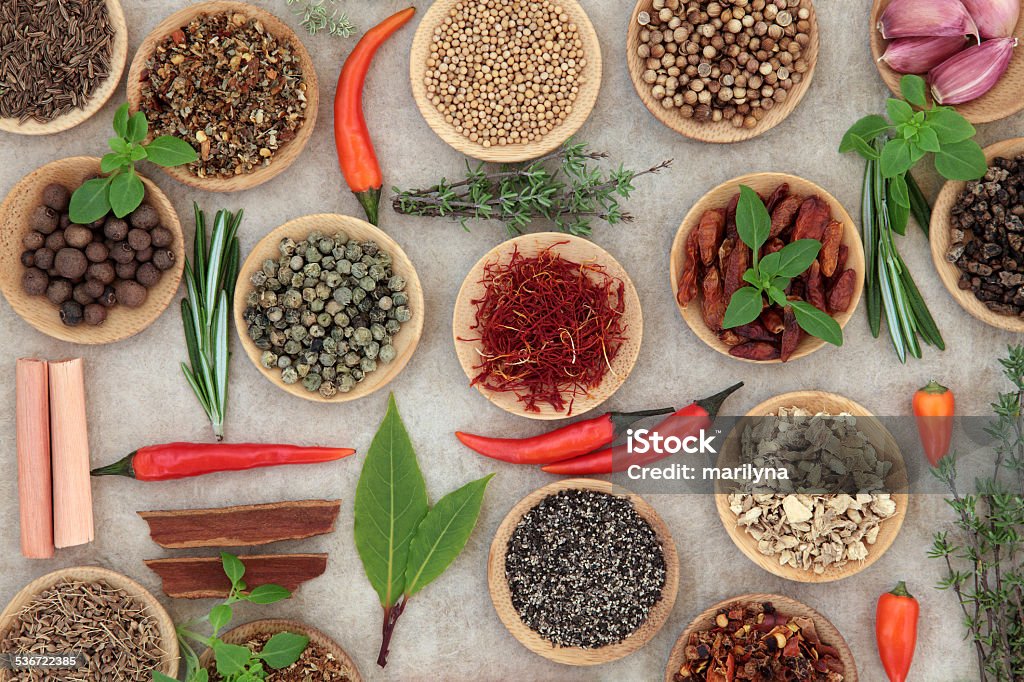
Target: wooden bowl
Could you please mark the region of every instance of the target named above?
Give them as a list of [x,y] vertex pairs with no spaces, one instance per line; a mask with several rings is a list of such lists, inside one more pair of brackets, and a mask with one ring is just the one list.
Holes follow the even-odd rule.
[[[845,397],[823,391],[796,391],[776,396],[757,405],[747,414],[747,418],[755,418],[776,414],[780,408],[797,406],[814,413],[825,412],[835,415],[846,412],[857,417],[858,426],[875,448],[880,458],[892,462],[893,466],[887,478],[887,483],[897,507],[895,515],[881,523],[878,538],[869,548],[868,557],[862,562],[852,561],[841,567],[830,566],[821,574],[780,564],[778,558],[764,555],[759,551],[755,538],[737,524],[737,517],[730,508],[727,491],[720,481],[716,483],[716,506],[721,520],[734,544],[753,562],[774,575],[793,581],[809,583],[822,583],[835,581],[855,575],[875,563],[892,545],[900,531],[906,515],[909,497],[906,493],[908,485],[907,471],[899,446],[889,431],[863,406]],[[727,438],[719,458],[718,466],[731,468],[740,465],[741,448],[740,439],[746,421],[741,420]]]
[[[670,271],[671,283],[674,300],[678,291],[678,281],[685,264],[685,244],[690,231],[696,228],[703,213],[709,209],[725,207],[741,185],[746,185],[765,196],[781,183],[788,183],[791,193],[807,196],[818,195],[830,204],[833,218],[844,224],[843,244],[849,249],[846,267],[855,270],[858,274],[855,288],[848,311],[832,316],[843,329],[853,315],[859,303],[863,289],[865,262],[862,242],[856,225],[843,206],[828,191],[811,181],[789,174],[770,172],[763,172],[740,176],[719,185],[703,196],[687,213],[675,236],[671,250]],[[781,363],[779,359],[764,361],[748,360],[732,356],[729,352],[730,347],[721,341],[704,323],[699,296],[685,308],[677,305],[683,318],[694,333],[709,346],[730,358],[759,364],[770,363]],[[791,362],[811,354],[826,344],[824,340],[804,334],[796,350],[788,361]]]
[[[245,646],[252,637],[264,634],[274,635],[284,631],[308,637],[311,643],[315,643],[332,654],[337,661],[347,669],[349,682],[362,682],[362,678],[355,664],[343,648],[323,632],[313,627],[297,621],[284,619],[261,619],[235,627],[223,634],[220,638],[226,643]],[[206,649],[199,658],[201,667],[210,667],[214,662],[213,649]]]
[[712,629],[718,611],[738,602],[771,602],[776,609],[784,615],[792,617],[802,616],[811,619],[822,642],[836,649],[844,667],[843,682],[858,682],[859,678],[855,661],[848,645],[836,627],[817,611],[794,599],[782,595],[759,593],[757,594],[745,594],[719,602],[705,610],[690,623],[677,640],[670,654],[664,680],[668,682],[674,682],[674,676],[686,661],[685,651],[690,635],[696,632]]
[[[413,354],[422,333],[425,310],[422,288],[414,266],[398,243],[381,230],[360,219],[336,214],[315,214],[294,219],[273,230],[257,243],[240,269],[235,289],[234,314],[236,329],[246,354],[258,370],[273,384],[292,395],[316,402],[339,403],[364,397],[388,384],[405,366]],[[269,258],[276,261],[280,257],[278,245],[285,236],[301,242],[313,229],[329,233],[340,231],[357,240],[372,240],[393,257],[393,272],[406,279],[412,319],[404,324],[393,340],[397,355],[391,363],[378,363],[378,369],[370,373],[348,393],[338,392],[333,398],[325,398],[318,392],[307,391],[299,382],[290,385],[282,382],[279,369],[265,369],[260,362],[261,352],[249,337],[246,323],[243,318],[247,295],[252,289],[250,277]]]
[[[59,583],[68,580],[86,582],[104,581],[113,588],[121,590],[139,601],[157,624],[160,635],[160,647],[164,653],[159,671],[175,679],[179,670],[180,651],[175,626],[170,616],[158,600],[140,584],[128,577],[108,569],[95,566],[81,566],[61,569],[42,576],[32,581],[16,594],[0,615],[0,639],[7,632],[16,617],[35,597]],[[0,680],[12,679],[9,672],[0,670]]]
[[476,389],[492,403],[510,413],[538,420],[550,420],[582,415],[604,402],[623,384],[635,365],[642,340],[643,320],[639,298],[634,286],[624,268],[607,252],[588,240],[561,233],[547,232],[520,236],[502,243],[490,251],[476,263],[464,280],[455,303],[453,322],[453,335],[457,356],[467,376],[471,381],[477,374],[475,367],[479,361],[482,344],[478,341],[460,340],[474,337],[475,307],[472,302],[482,296],[485,290],[481,283],[486,265],[497,261],[507,261],[516,248],[523,256],[530,257],[550,247],[565,259],[579,263],[595,263],[605,266],[608,275],[623,281],[625,311],[623,317],[627,338],[619,350],[601,384],[588,395],[576,397],[570,415],[563,411],[557,411],[549,405],[541,405],[539,412],[528,411],[512,392],[494,392],[477,384]]
[[[560,480],[542,487],[520,500],[510,511],[499,526],[491,546],[488,559],[488,582],[491,599],[498,615],[508,631],[525,647],[544,658],[567,665],[585,666],[603,664],[629,655],[646,645],[661,629],[670,615],[677,596],[679,577],[679,560],[675,545],[667,526],[658,514],[643,498],[607,481],[581,478]],[[648,522],[657,535],[662,545],[666,567],[666,579],[661,598],[651,609],[645,622],[635,631],[621,642],[594,649],[558,646],[543,638],[521,620],[511,601],[511,593],[505,573],[505,560],[508,544],[514,531],[524,515],[546,498],[564,490],[571,489],[590,490],[626,497],[631,501],[639,515]]]
[[[1024,85],[1024,56],[1018,47],[1014,52],[1007,70],[996,85],[984,95],[972,101],[952,106],[971,123],[986,123],[1003,119],[1024,109],[1024,100],[1019,94]],[[877,29],[879,17],[892,0],[874,0],[870,18],[869,30],[871,50],[879,73],[885,83],[895,95],[900,96],[900,79],[903,74],[896,72],[885,63],[879,60],[885,51],[888,43]],[[1024,41],[1024,20],[1019,20],[1013,35]]]
[[676,108],[666,109],[651,95],[651,86],[643,81],[642,75],[646,69],[644,61],[637,53],[643,28],[637,21],[638,12],[643,11],[656,14],[651,0],[638,0],[629,18],[626,45],[626,53],[628,70],[637,93],[648,110],[667,127],[689,138],[712,143],[730,143],[743,141],[756,137],[778,125],[799,105],[810,85],[816,66],[819,48],[819,34],[815,8],[812,0],[802,0],[810,13],[809,43],[802,54],[808,65],[808,69],[802,76],[801,82],[792,87],[785,102],[773,107],[754,128],[737,128],[727,121],[711,122],[700,122],[694,119],[684,117]]
[[70,328],[60,321],[57,308],[43,296],[28,296],[21,287],[23,267],[20,262],[23,236],[30,231],[28,222],[31,211],[40,204],[43,190],[50,183],[62,183],[72,190],[90,177],[100,172],[100,159],[93,157],[71,157],[49,163],[32,172],[14,186],[0,207],[0,289],[11,306],[25,321],[43,333],[60,340],[89,345],[111,343],[125,339],[144,330],[160,316],[174,298],[183,272],[185,256],[182,228],[173,206],[161,190],[150,180],[140,175],[146,189],[145,203],[151,204],[160,214],[161,224],[174,234],[171,249],[176,257],[174,267],[164,272],[158,284],[150,290],[143,306],[133,309],[120,305],[111,308],[105,321],[99,326],[80,325]]
[[[929,232],[932,258],[941,280],[951,295],[964,310],[977,319],[993,327],[1017,333],[1024,333],[1024,318],[994,312],[978,299],[971,290],[961,290],[958,285],[961,271],[955,264],[948,261],[945,256],[950,244],[951,210],[967,183],[960,181],[947,181],[940,192],[932,210]],[[991,145],[983,149],[990,164],[997,157],[1011,158],[1024,153],[1024,137],[1008,139]]]
[[430,128],[443,140],[460,153],[484,161],[506,163],[520,162],[535,159],[555,150],[576,133],[589,116],[597,99],[602,77],[602,58],[597,33],[582,7],[574,0],[559,0],[558,4],[577,26],[588,64],[582,72],[578,95],[572,111],[565,120],[541,139],[524,144],[487,147],[471,141],[456,130],[432,104],[426,90],[425,79],[434,29],[463,0],[434,0],[421,21],[414,36],[410,54],[410,77],[413,96],[420,111]]
[[127,60],[128,36],[126,22],[120,0],[106,0],[110,25],[114,31],[113,41],[110,58],[110,72],[107,77],[95,90],[83,108],[76,109],[45,123],[41,123],[31,119],[21,124],[17,118],[0,118],[0,131],[26,135],[45,135],[61,132],[74,127],[88,119],[103,107],[117,88]]
[[304,122],[298,130],[294,139],[282,145],[275,153],[270,164],[261,167],[249,173],[227,178],[215,177],[199,178],[185,166],[161,169],[170,176],[186,185],[209,192],[230,192],[247,190],[267,182],[288,168],[299,157],[313,133],[317,117],[319,98],[318,78],[311,58],[302,41],[288,26],[274,15],[250,3],[225,0],[215,0],[191,5],[176,12],[163,21],[146,37],[137,50],[130,66],[127,82],[127,95],[131,111],[138,111],[141,104],[141,78],[148,61],[164,38],[174,31],[186,25],[197,16],[205,14],[210,15],[228,12],[238,12],[249,18],[259,20],[272,35],[290,42],[299,59],[306,84],[307,105]]

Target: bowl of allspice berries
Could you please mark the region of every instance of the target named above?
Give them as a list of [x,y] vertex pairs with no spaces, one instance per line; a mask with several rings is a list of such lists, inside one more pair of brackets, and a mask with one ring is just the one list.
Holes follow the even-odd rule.
[[119,219],[111,213],[88,225],[72,223],[68,211],[72,193],[84,182],[100,174],[100,159],[91,157],[74,157],[52,162],[28,175],[12,189],[0,207],[0,288],[13,309],[33,327],[54,338],[84,344],[102,344],[121,340],[144,330],[168,307],[178,287],[184,266],[184,242],[180,222],[170,202],[154,183],[143,177],[145,192],[141,206]]

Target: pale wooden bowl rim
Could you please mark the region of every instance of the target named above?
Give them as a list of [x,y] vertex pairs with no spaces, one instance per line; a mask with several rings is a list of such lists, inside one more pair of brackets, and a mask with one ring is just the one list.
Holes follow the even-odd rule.
[[0,118],[0,131],[31,136],[54,134],[70,129],[86,121],[103,108],[116,90],[124,71],[127,60],[128,44],[128,30],[120,0],[106,0],[110,24],[114,31],[110,60],[110,73],[96,89],[84,108],[76,109],[45,123],[40,123],[30,119],[23,124],[12,118]]
[[570,20],[576,23],[587,61],[583,81],[572,111],[564,121],[539,140],[525,144],[485,147],[472,141],[455,131],[453,126],[447,123],[429,100],[424,81],[432,34],[443,18],[460,0],[434,0],[423,16],[416,30],[410,50],[410,83],[415,102],[424,119],[433,132],[456,151],[482,161],[508,163],[528,161],[552,152],[573,136],[590,116],[600,91],[603,68],[598,34],[582,6],[575,0],[558,0],[558,4],[570,15]]
[[[708,191],[689,209],[677,231],[670,251],[670,273],[671,289],[676,307],[693,333],[711,348],[734,360],[760,365],[782,364],[780,359],[761,361],[733,357],[729,352],[730,347],[723,343],[705,325],[700,309],[701,293],[685,308],[680,307],[676,298],[679,277],[684,261],[685,243],[690,231],[696,227],[704,211],[718,207],[725,207],[728,201],[720,204],[711,198],[718,195],[737,191],[740,184],[751,186],[758,184],[773,187],[783,183],[789,183],[791,193],[807,195],[813,193],[819,196],[831,205],[833,218],[844,224],[843,243],[848,249],[848,259],[845,267],[859,272],[854,293],[847,311],[832,316],[843,330],[858,308],[863,290],[865,263],[863,246],[857,225],[841,203],[828,191],[816,183],[795,175],[778,172],[755,172],[739,176],[721,183]],[[788,362],[793,362],[813,353],[825,346],[825,341],[805,334]]]
[[[151,205],[160,213],[161,225],[171,231],[174,237],[171,248],[175,256],[174,266],[163,272],[160,282],[150,290],[146,301],[140,308],[129,309],[119,304],[110,309],[107,319],[99,326],[80,325],[70,328],[59,321],[58,309],[43,296],[29,296],[22,291],[20,281],[23,268],[18,259],[21,252],[20,236],[14,244],[14,251],[0,252],[0,264],[7,269],[0,277],[0,289],[10,305],[21,318],[37,330],[53,338],[83,345],[96,345],[118,342],[142,332],[160,317],[174,299],[183,273],[185,254],[183,230],[173,204],[152,180],[139,174],[146,187],[146,198],[142,201]],[[28,174],[14,186],[0,205],[0,230],[4,233],[17,231],[19,235],[28,231],[28,224],[14,225],[15,211],[29,193],[37,196],[54,175],[65,171],[74,172],[81,170],[84,178],[84,167],[89,166],[88,174],[100,171],[100,158],[81,156],[64,158],[49,162]],[[41,305],[46,309],[45,321],[36,320],[32,313],[39,310]],[[132,324],[122,324],[125,314],[138,319]]]
[[[61,569],[48,573],[28,583],[14,596],[0,615],[0,636],[7,630],[18,613],[38,594],[63,581],[97,582],[101,580],[135,598],[145,606],[156,621],[161,637],[160,647],[164,651],[162,672],[176,678],[178,672],[180,652],[174,623],[164,606],[143,586],[127,576],[99,566],[76,566]],[[6,680],[6,674],[0,676]]]
[[[962,271],[955,265],[946,260],[945,255],[950,242],[951,218],[950,212],[954,204],[967,183],[962,181],[946,181],[934,203],[929,230],[929,237],[932,259],[941,280],[955,301],[972,316],[990,326],[1012,332],[1020,333],[1024,332],[1024,318],[1001,314],[994,312],[977,299],[972,290],[962,290],[957,286]],[[1017,137],[1000,141],[985,147],[984,152],[990,165],[996,157],[1007,157],[1011,158],[1024,153],[1024,137]],[[1024,98],[1020,99],[1024,109]]]
[[[896,513],[881,523],[879,536],[875,544],[870,545],[867,558],[863,562],[851,561],[841,568],[830,565],[823,574],[779,564],[777,557],[763,555],[756,548],[756,543],[746,530],[737,526],[737,517],[729,507],[728,494],[724,492],[720,482],[716,483],[715,503],[720,518],[730,538],[739,550],[755,564],[777,576],[798,582],[813,583],[831,582],[850,577],[870,567],[891,547],[900,533],[908,509],[907,477],[904,459],[896,441],[885,427],[862,405],[844,396],[826,391],[804,390],[779,394],[759,403],[745,415],[749,418],[763,417],[783,407],[797,406],[804,407],[810,402],[819,401],[835,406],[830,412],[846,411],[861,420],[868,420],[869,428],[884,440],[884,447],[872,440],[880,456],[894,463],[889,477],[896,477],[894,488],[905,492],[891,492],[891,497],[896,504]],[[721,451],[718,464],[722,466],[727,456],[733,452],[741,435],[739,431],[745,423],[741,420],[729,435]]]
[[[1010,65],[998,84],[982,96],[972,101],[952,106],[969,121],[976,124],[993,122],[1010,116],[1024,109],[1024,98],[1018,96],[1024,83],[1024,55],[1020,54],[1021,45],[1014,52]],[[902,75],[892,69],[880,59],[888,43],[876,28],[881,13],[891,0],[873,0],[869,23],[870,44],[873,58],[880,76],[885,84],[895,96],[901,96],[899,84]],[[1014,35],[1024,43],[1024,14],[1014,30]]]
[[626,39],[627,69],[637,94],[651,114],[669,128],[686,137],[704,142],[725,144],[748,140],[767,132],[781,123],[792,113],[801,102],[810,86],[817,63],[819,51],[819,29],[813,0],[803,0],[810,12],[810,41],[804,55],[808,62],[808,70],[803,74],[801,82],[791,88],[785,102],[772,108],[754,128],[736,128],[726,121],[703,123],[683,117],[676,109],[666,110],[656,102],[650,92],[650,86],[642,81],[642,74],[646,69],[636,52],[642,28],[636,19],[639,11],[651,5],[651,0],[638,0],[629,17]]
[[739,595],[719,602],[706,609],[693,619],[677,639],[670,653],[666,669],[665,682],[674,682],[674,676],[684,662],[684,653],[689,637],[692,633],[707,629],[706,622],[720,610],[737,603],[769,602],[784,615],[792,617],[799,615],[809,617],[815,623],[815,628],[823,643],[836,649],[844,666],[843,682],[858,682],[858,673],[852,651],[840,632],[831,622],[818,611],[795,599],[779,594],[761,593]]
[[[294,218],[272,230],[252,248],[239,271],[236,283],[233,315],[238,336],[246,354],[256,369],[275,386],[295,396],[315,402],[338,404],[362,398],[384,387],[402,371],[415,351],[422,333],[425,310],[422,287],[414,265],[400,245],[388,234],[367,222],[354,217],[337,214],[313,214]],[[396,347],[398,354],[390,364],[379,363],[377,370],[367,375],[348,393],[338,392],[334,397],[325,398],[318,392],[307,391],[300,381],[290,385],[283,383],[278,369],[267,370],[260,363],[261,352],[249,337],[243,316],[249,291],[253,288],[249,278],[267,257],[278,258],[277,244],[284,237],[289,236],[299,241],[316,229],[345,231],[351,238],[356,230],[361,241],[373,240],[392,256],[394,273],[403,276],[407,282],[405,291],[409,297],[409,306],[413,315],[411,320],[403,324],[396,338],[408,338],[405,348]]]
[[465,277],[457,295],[453,316],[453,339],[457,356],[468,379],[472,381],[476,374],[474,367],[478,343],[459,340],[472,332],[469,328],[473,321],[471,299],[480,288],[479,282],[486,264],[508,257],[516,249],[527,254],[542,247],[580,249],[590,253],[586,260],[605,266],[609,274],[623,281],[627,340],[612,362],[613,370],[607,373],[599,386],[591,391],[591,396],[576,397],[571,415],[553,410],[549,405],[543,405],[540,412],[527,411],[513,394],[493,392],[478,384],[474,388],[489,401],[507,412],[535,420],[551,420],[580,416],[597,407],[613,395],[627,380],[639,356],[643,334],[643,317],[638,293],[626,270],[610,253],[591,241],[565,233],[555,232],[541,232],[521,235],[497,245],[480,258]]
[[[499,618],[508,631],[526,648],[543,657],[562,664],[585,666],[610,662],[634,653],[652,640],[662,628],[670,615],[677,597],[680,570],[678,553],[668,527],[652,506],[640,496],[608,481],[586,478],[561,479],[541,487],[519,500],[510,510],[497,529],[489,551],[488,562],[488,583],[491,599]],[[524,515],[545,499],[561,491],[571,489],[591,490],[629,499],[639,515],[649,523],[661,542],[666,569],[666,577],[661,597],[649,611],[647,619],[628,637],[617,643],[594,649],[558,646],[544,639],[522,622],[512,604],[505,571],[505,558],[509,539]]]
[[306,106],[305,117],[294,138],[279,147],[269,164],[258,168],[249,173],[228,178],[218,177],[199,178],[184,167],[161,168],[167,175],[190,187],[211,192],[231,192],[251,189],[272,179],[290,167],[302,153],[312,135],[317,119],[319,103],[319,82],[314,63],[303,42],[292,29],[275,15],[262,7],[236,0],[207,0],[180,9],[159,23],[146,37],[137,50],[129,68],[127,80],[127,97],[132,113],[139,110],[141,95],[141,76],[148,60],[158,45],[170,32],[189,23],[193,17],[204,14],[218,14],[230,11],[238,12],[263,23],[269,32],[279,39],[289,41],[299,59],[306,85]]

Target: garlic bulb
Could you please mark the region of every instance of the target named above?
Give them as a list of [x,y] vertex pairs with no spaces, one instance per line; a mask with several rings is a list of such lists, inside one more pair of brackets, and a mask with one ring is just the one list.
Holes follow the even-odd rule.
[[1018,21],[1021,8],[1021,0],[961,0],[974,20],[983,39],[1012,37]]
[[878,60],[888,64],[890,68],[898,72],[915,74],[926,73],[966,47],[968,43],[967,36],[935,36],[931,37],[901,38],[890,41],[884,53]]
[[1007,69],[1017,43],[1017,38],[1001,38],[988,40],[959,52],[932,70],[928,76],[933,97],[939,104],[956,104],[971,101],[983,95],[993,87]]
[[977,39],[979,34],[976,24],[961,0],[893,0],[882,13],[878,23],[878,28],[884,39],[930,36],[955,36],[972,35]]

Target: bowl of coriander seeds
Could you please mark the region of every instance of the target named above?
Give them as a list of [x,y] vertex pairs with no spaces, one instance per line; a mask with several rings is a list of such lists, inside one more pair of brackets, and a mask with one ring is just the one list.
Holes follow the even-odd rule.
[[819,50],[818,28],[813,0],[638,0],[631,16],[627,39],[627,67],[639,97],[655,117],[670,128],[690,138],[712,143],[732,143],[756,137],[779,124],[796,108],[810,85]]

